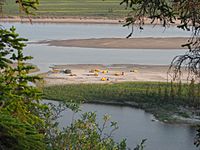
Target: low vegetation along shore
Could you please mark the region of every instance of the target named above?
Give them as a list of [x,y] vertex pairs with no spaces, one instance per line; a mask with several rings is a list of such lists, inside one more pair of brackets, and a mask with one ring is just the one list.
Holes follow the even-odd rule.
[[184,123],[195,124],[200,123],[198,116],[198,110],[200,103],[200,84],[196,84],[195,85],[193,81],[189,84],[175,83],[153,82],[126,82],[120,83],[98,84],[75,84],[57,85],[45,86],[43,89],[45,99],[56,100],[68,102],[75,101],[73,102],[95,103],[110,104],[115,105],[126,106],[130,106],[143,109],[147,112],[151,113],[159,120],[164,122],[173,123]]
[[[125,9],[125,5],[121,7],[120,2],[122,1],[114,0],[105,1],[101,0],[64,0],[66,1],[60,0],[55,0],[57,1],[49,0],[42,0],[38,1],[40,2],[38,9],[34,12],[37,16],[52,16],[56,17],[63,16],[80,16],[87,17],[91,16],[96,17],[107,17],[112,18],[117,17],[121,17],[127,14],[129,10]],[[8,16],[19,15],[20,13],[18,7],[13,1],[14,0],[6,0],[5,4],[3,5],[3,9],[4,15]]]

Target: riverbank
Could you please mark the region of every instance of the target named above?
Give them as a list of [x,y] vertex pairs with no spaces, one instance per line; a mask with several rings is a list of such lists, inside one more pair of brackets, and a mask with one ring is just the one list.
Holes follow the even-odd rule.
[[187,82],[187,78],[180,83],[171,83],[167,82],[167,73],[169,66],[153,65],[118,64],[107,65],[93,64],[69,64],[67,65],[59,65],[51,66],[51,70],[47,73],[41,75],[44,79],[43,87],[44,99],[59,100],[69,102],[73,101],[75,102],[94,103],[112,105],[128,106],[143,109],[147,112],[152,113],[155,117],[157,119],[163,122],[170,123],[182,123],[194,125],[200,124],[199,112],[200,100],[199,92],[200,93],[199,84],[192,83],[188,84],[182,82]]
[[[21,17],[13,15],[9,16],[6,16],[0,17],[0,22],[12,22],[31,23],[72,23],[91,24],[121,24],[121,25],[125,24],[125,15],[122,17],[113,17],[95,16],[83,16],[79,15],[75,16],[38,16],[40,15],[30,17],[30,18],[25,16]],[[152,25],[152,20],[148,18],[146,18],[144,19],[145,25]],[[171,24],[171,26],[175,26],[181,23],[180,22],[180,21],[175,20],[173,24]],[[161,22],[157,22],[153,25],[162,25],[162,23]]]
[[[76,65],[70,64],[72,65],[61,65],[53,66],[52,70],[51,70],[47,73],[43,75],[45,83],[49,86],[50,85],[72,84],[89,83],[115,83],[119,82],[136,81],[167,81],[167,72],[168,66],[153,66],[143,65],[119,64],[111,65],[89,64],[80,64]],[[62,73],[62,70],[67,70],[67,69],[72,71],[68,74]],[[106,78],[106,80],[102,80],[102,78]],[[54,71],[57,70],[58,72]]]
[[111,19],[104,17],[71,17],[70,16],[66,17],[65,16],[61,17],[57,16],[58,17],[31,17],[31,18],[15,16],[10,16],[12,17],[6,17],[0,18],[0,22],[15,22],[30,23],[30,18],[32,23],[77,23],[94,24],[121,24],[123,23],[122,19],[118,18],[114,19]]
[[[99,84],[111,83],[109,84],[115,83],[133,81],[147,81],[166,82],[172,78],[170,78],[170,74],[167,74],[169,67],[170,66],[164,65],[149,65],[127,64],[112,64],[108,65],[98,64],[69,64],[67,65],[56,65],[52,66],[49,72],[43,74],[44,81],[47,86],[54,85],[72,84],[76,84],[85,83],[83,84],[92,83],[101,83]],[[187,82],[187,75],[183,70],[182,81],[183,82]],[[64,70],[68,70],[70,72],[66,73],[65,74]]]
[[[159,120],[166,123],[181,123],[193,125],[200,124],[200,119],[198,115],[199,97],[198,93],[199,88],[196,84],[192,91],[190,90],[193,85],[183,84],[175,84],[159,82],[122,82],[124,83],[101,84],[77,84],[57,85],[45,86],[43,89],[45,99],[58,100],[67,102],[90,103],[94,103],[112,105],[129,106],[143,109],[147,112],[151,113]],[[191,94],[196,93],[198,94]]]
[[180,45],[187,43],[188,39],[189,38],[174,37],[170,37],[172,38],[132,38],[128,39],[124,38],[109,38],[89,39],[82,39],[62,40],[56,40],[44,41],[34,42],[37,44],[47,44],[50,46],[72,47],[94,48],[107,48],[112,49],[110,48],[119,49],[170,49],[168,50],[177,49],[183,49],[187,47],[183,47]]
[[[199,85],[182,84],[176,83],[172,84],[167,82],[167,71],[169,66],[153,65],[144,65],[122,64],[105,65],[95,64],[73,64],[69,65],[59,65],[51,66],[52,70],[47,73],[42,75],[44,78],[44,98],[46,99],[59,100],[69,102],[69,101],[104,104],[111,105],[129,106],[143,109],[148,112],[153,114],[160,121],[168,123],[183,123],[195,125],[200,123],[200,120],[198,116],[198,107],[200,103],[199,89]],[[71,72],[69,73],[64,73],[63,71]]]

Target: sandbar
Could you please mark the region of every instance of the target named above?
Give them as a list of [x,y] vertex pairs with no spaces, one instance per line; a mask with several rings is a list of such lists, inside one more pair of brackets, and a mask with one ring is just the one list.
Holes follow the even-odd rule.
[[130,39],[124,38],[102,38],[94,39],[96,38],[88,39],[79,39],[61,40],[57,40],[43,41],[35,42],[38,44],[47,44],[50,46],[72,47],[94,48],[105,48],[124,49],[183,49],[187,47],[183,47],[180,45],[187,43],[188,38],[184,37],[173,37],[171,38],[128,38]]
[[112,19],[101,17],[97,18],[93,17],[65,17],[67,16],[59,17],[42,17],[36,16],[38,17],[30,17],[32,18],[25,17],[13,16],[11,17],[4,17],[0,18],[0,22],[14,22],[31,23],[76,23],[93,24],[121,24],[123,23],[123,19],[118,18]]
[[[148,65],[126,64],[114,64],[110,65],[96,64],[69,64],[67,65],[57,65],[52,67],[48,73],[43,74],[44,79],[46,87],[47,86],[53,85],[74,84],[84,84],[105,83],[113,83],[126,82],[139,81],[164,82],[171,81],[171,76],[167,73],[169,68],[169,66],[165,65]],[[61,71],[65,70],[66,69],[71,70],[71,72],[69,75]],[[98,70],[97,74],[99,75],[97,76],[96,77],[94,70]],[[102,82],[102,78],[104,78],[107,80],[103,81]]]
[[[95,24],[125,24],[125,17],[124,17],[118,18],[120,17],[111,18],[100,16],[99,17],[95,16],[86,17],[80,16],[33,16],[29,17],[25,16],[21,17],[17,16],[2,16],[4,17],[0,17],[0,22],[13,22],[36,23],[78,23]],[[162,25],[162,22],[158,21],[156,21],[152,23],[152,20],[148,18],[144,18],[144,23],[147,25],[153,24],[154,25]],[[170,24],[171,26],[180,24],[180,21],[176,20],[173,21],[175,22]],[[137,24],[136,22],[135,24]],[[167,26],[169,26],[168,24]]]

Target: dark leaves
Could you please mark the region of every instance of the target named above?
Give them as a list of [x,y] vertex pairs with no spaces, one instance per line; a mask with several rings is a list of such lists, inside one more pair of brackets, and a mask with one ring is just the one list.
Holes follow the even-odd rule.
[[133,33],[132,32],[125,38],[130,38],[131,37]]

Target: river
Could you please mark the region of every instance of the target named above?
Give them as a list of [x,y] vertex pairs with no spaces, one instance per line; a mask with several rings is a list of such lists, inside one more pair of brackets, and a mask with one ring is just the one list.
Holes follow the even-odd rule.
[[[118,122],[120,128],[114,135],[114,139],[118,140],[122,138],[127,138],[128,147],[133,147],[144,138],[148,139],[146,143],[147,146],[145,150],[195,150],[193,143],[195,134],[195,130],[185,125],[170,125],[158,122],[152,121],[153,115],[144,112],[143,110],[126,107],[113,106],[89,104],[84,104],[82,107],[82,112],[91,111],[97,112],[99,118],[103,116],[106,113],[111,115],[113,120]],[[25,50],[25,54],[33,56],[35,58],[30,62],[39,66],[42,72],[47,71],[49,66],[55,64],[123,64],[150,64],[159,65],[161,64],[168,65],[174,56],[185,52],[186,51],[181,49],[177,50],[154,50],[152,49],[148,50],[136,49],[132,50],[122,49],[100,49],[96,48],[56,47],[39,44],[29,44]],[[12,25],[16,26],[18,32],[23,37],[27,38],[31,41],[35,41],[55,39],[73,39],[96,38],[125,37],[131,31],[127,28],[123,28],[119,25],[103,24],[100,25],[96,24],[37,24],[3,23],[1,24],[5,27],[11,27]],[[159,26],[155,28],[152,26],[145,26],[145,31],[141,32],[140,30],[135,29],[134,36],[137,37],[186,37],[191,36],[189,32],[180,31],[175,27],[171,27],[169,30]],[[63,116],[60,120],[61,126],[65,126],[69,124],[73,114],[71,111],[67,110],[63,115]],[[76,114],[77,118],[81,114]]]
[[[58,64],[136,64],[163,65],[169,65],[174,56],[185,53],[186,50],[182,49],[169,50],[165,49],[160,50],[148,49],[133,49],[117,49],[95,48],[66,47],[61,47],[49,46],[42,44],[28,44],[25,50],[25,54],[33,56],[35,58],[29,62],[35,64],[40,68],[41,72],[45,72],[49,70],[49,66]],[[18,32],[21,36],[29,39],[29,41],[51,40],[66,39],[103,38],[114,38],[118,37],[123,38],[127,36],[130,31],[128,28],[124,28],[120,25],[112,24],[51,24],[33,24],[33,25],[25,23],[24,24],[16,23],[8,24],[10,23],[3,23],[2,25],[6,27],[16,26]],[[161,26],[154,27],[150,25],[144,27],[144,31],[135,28],[134,33],[134,37],[188,37],[192,33],[177,29],[174,25],[170,28],[164,28]]]
[[[195,135],[195,130],[185,125],[177,125],[167,124],[156,121],[151,121],[155,119],[152,114],[147,113],[140,109],[136,109],[131,107],[119,106],[104,105],[98,104],[83,104],[81,107],[81,112],[75,114],[74,118],[76,119],[79,118],[82,113],[90,111],[97,113],[97,122],[101,122],[104,114],[111,115],[111,121],[118,121],[119,129],[113,134],[115,141],[119,141],[123,138],[127,138],[127,145],[132,148],[141,142],[141,140],[146,138],[147,140],[145,144],[146,146],[145,150],[197,150],[193,144]],[[74,114],[71,110],[67,110],[62,113],[62,117],[59,120],[61,128],[68,125],[72,122],[73,114]],[[51,101],[47,101],[56,104],[59,102]]]
[[[22,23],[0,23],[4,26],[9,28],[13,25],[17,28],[17,32],[22,36],[28,38],[30,41],[47,40],[72,39],[99,38],[125,38],[130,32],[132,30],[119,24],[86,24],[70,23],[66,24],[62,23],[58,24],[54,23],[45,23],[47,24],[38,23],[30,24],[26,23],[20,24]],[[133,35],[135,37],[189,37],[191,34],[191,32],[184,31],[180,29],[177,29],[176,26],[171,26],[169,30],[169,28],[165,28],[159,25],[155,26],[151,25],[146,25],[148,26],[144,26],[144,31],[140,30],[136,27],[135,27]]]

